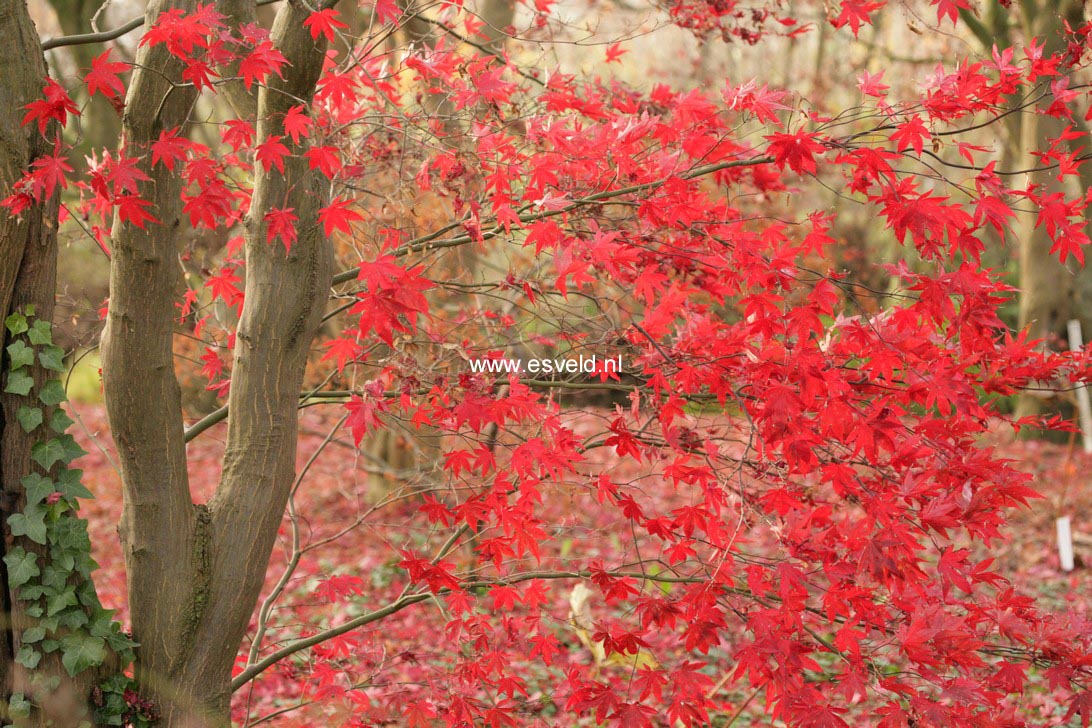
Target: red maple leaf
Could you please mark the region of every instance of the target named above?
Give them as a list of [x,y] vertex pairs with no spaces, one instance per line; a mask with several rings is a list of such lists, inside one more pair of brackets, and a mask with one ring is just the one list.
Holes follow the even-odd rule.
[[949,18],[954,25],[958,24],[960,10],[968,10],[972,9],[967,0],[930,0],[932,4],[937,7],[937,21],[942,23],[945,18]]
[[98,91],[108,98],[114,98],[124,94],[124,85],[118,75],[128,70],[128,64],[120,62],[113,62],[109,60],[112,51],[109,49],[92,59],[92,67],[85,77],[89,95],[93,95]]
[[815,173],[817,169],[814,156],[824,151],[823,145],[816,140],[816,134],[800,130],[794,134],[786,133],[776,133],[765,137],[770,143],[768,149],[778,167],[783,168],[787,165],[791,169],[799,174],[808,173]]
[[297,240],[296,224],[299,220],[292,208],[273,208],[265,215],[264,220],[267,224],[267,232],[266,236],[267,242],[271,242],[276,238],[280,238],[285,246],[286,252],[290,252],[292,246]]
[[26,105],[27,112],[22,121],[22,126],[37,120],[39,133],[44,135],[46,128],[51,120],[58,121],[62,127],[66,124],[68,114],[80,115],[78,109],[64,88],[51,78],[47,78],[43,91],[43,99],[33,101]]
[[191,145],[186,138],[178,136],[178,128],[161,131],[158,140],[152,143],[152,166],[162,163],[169,171],[173,171],[177,162],[185,158],[187,148]]
[[374,5],[374,11],[379,22],[384,23],[395,21],[401,16],[403,11],[395,0],[375,0]]
[[338,20],[339,12],[331,8],[327,8],[313,13],[304,21],[304,26],[309,29],[312,39],[317,40],[320,36],[324,36],[328,42],[333,43],[335,36],[335,29],[348,29],[348,25]]
[[284,115],[284,130],[292,139],[294,144],[299,144],[300,138],[308,136],[312,125],[312,121],[305,111],[304,107],[300,105],[295,105]]
[[318,215],[323,227],[325,235],[330,238],[335,231],[340,231],[350,235],[352,231],[350,223],[354,221],[360,221],[364,219],[360,213],[352,209],[352,204],[349,200],[334,199],[330,204],[320,209]]
[[620,43],[615,43],[607,47],[606,52],[606,63],[619,62],[620,64],[620,58],[629,51],[620,48]]
[[358,356],[362,353],[363,349],[356,339],[348,336],[341,336],[328,341],[323,344],[328,350],[321,358],[322,362],[333,358],[336,362],[338,374],[342,373],[346,364],[351,361],[355,361]]
[[872,24],[871,14],[883,7],[886,3],[882,0],[874,2],[870,1],[862,2],[858,0],[843,0],[840,13],[831,23],[833,27],[840,28],[848,24],[854,36],[857,37],[861,26]]
[[143,230],[146,222],[158,223],[159,222],[147,209],[153,203],[134,195],[124,195],[117,198],[115,202],[118,210],[119,217],[123,222],[127,222]]
[[931,138],[931,134],[919,116],[914,116],[905,122],[899,125],[898,129],[891,134],[891,138],[896,144],[896,149],[901,152],[908,148],[914,149],[915,153],[919,155],[923,152],[924,142]]
[[407,728],[429,728],[434,725],[434,722],[438,714],[434,705],[430,701],[416,697],[415,699],[407,701],[403,704],[402,715],[405,719]]
[[1092,690],[1085,689],[1074,695],[1067,712],[1062,720],[1065,721],[1074,716],[1079,714],[1082,728],[1088,728],[1092,723]]
[[321,146],[308,149],[305,153],[311,170],[317,169],[327,178],[332,179],[341,170],[341,162],[336,148],[331,146]]
[[235,151],[251,146],[253,144],[255,132],[253,125],[244,119],[231,119],[225,122],[225,128],[221,133],[221,138],[225,143],[230,145]]
[[280,172],[284,173],[284,159],[289,153],[289,148],[280,142],[283,137],[276,135],[271,135],[264,142],[258,145],[255,155],[257,159],[262,165],[263,169],[268,172],[275,166]]
[[378,428],[381,423],[379,413],[387,411],[387,404],[382,398],[377,398],[373,392],[369,392],[364,396],[352,395],[350,401],[346,403],[345,407],[349,414],[346,420],[346,426],[350,428],[354,442],[358,446],[366,434],[370,431]]
[[314,591],[315,596],[324,602],[330,603],[338,601],[348,596],[359,595],[364,593],[365,582],[361,577],[352,575],[336,575],[320,580]]
[[35,189],[43,191],[46,198],[51,197],[55,188],[66,189],[68,185],[67,174],[74,170],[67,162],[67,158],[58,152],[52,155],[46,155],[34,161],[32,165],[33,171],[32,176]]
[[272,41],[267,40],[262,42],[251,51],[242,61],[239,66],[239,73],[243,76],[245,88],[250,89],[253,83],[263,81],[272,72],[282,77],[281,68],[287,61],[277,48],[273,45]]

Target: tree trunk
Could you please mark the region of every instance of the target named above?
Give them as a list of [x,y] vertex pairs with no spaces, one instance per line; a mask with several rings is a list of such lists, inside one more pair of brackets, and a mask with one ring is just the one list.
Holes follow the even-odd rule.
[[[298,394],[302,385],[306,359],[327,301],[333,273],[332,253],[317,218],[324,194],[304,155],[306,139],[285,158],[284,173],[258,171],[246,227],[246,301],[239,325],[233,361],[227,441],[220,485],[209,505],[209,561],[212,572],[204,618],[197,627],[194,669],[203,676],[203,688],[226,722],[232,664],[251,617],[264,580],[267,564],[294,480],[298,426]],[[322,69],[325,47],[313,41],[302,22],[312,13],[307,7],[287,4],[279,11],[272,28],[272,40],[291,64],[283,79],[269,79],[258,96],[258,141],[284,134],[283,115],[301,100],[309,104]],[[267,242],[265,214],[275,207],[292,207],[298,218],[298,238],[287,253],[279,241]]]
[[[206,516],[190,502],[179,388],[174,374],[172,350],[174,304],[178,275],[175,258],[176,234],[180,226],[182,181],[178,174],[152,168],[149,154],[137,162],[149,179],[140,189],[161,224],[141,229],[116,219],[113,227],[109,310],[102,342],[103,385],[111,431],[117,447],[125,503],[119,530],[126,562],[132,631],[139,644],[135,672],[144,692],[158,704],[169,726],[181,704],[191,716],[192,698],[181,684],[192,648],[192,629],[203,603],[203,587],[207,580],[207,534],[203,532]],[[172,81],[181,77],[182,65],[162,46],[141,46],[128,92],[123,127],[123,143],[134,153],[158,137],[160,131],[184,126],[196,95],[191,87],[176,87]],[[160,0],[150,5],[147,14],[149,24],[170,3]],[[174,6],[191,11],[196,2],[185,0]]]
[[[228,437],[220,486],[208,505],[193,505],[189,491],[179,390],[172,363],[173,316],[180,279],[176,261],[177,230],[181,227],[180,172],[152,166],[147,155],[139,163],[150,179],[140,190],[160,223],[143,230],[114,219],[109,316],[103,338],[103,378],[110,424],[118,449],[125,500],[121,532],[129,577],[129,600],[137,652],[136,677],[161,710],[163,726],[229,726],[231,669],[257,600],[294,477],[298,400],[307,352],[318,327],[332,277],[332,258],[317,218],[322,196],[304,156],[305,140],[284,159],[284,172],[255,170],[255,185],[246,224],[246,302],[237,332],[229,407]],[[283,132],[283,115],[293,106],[310,100],[323,65],[325,45],[312,39],[304,23],[313,11],[299,3],[287,3],[277,12],[271,39],[287,60],[283,78],[269,77],[256,98],[258,143]],[[142,149],[164,129],[184,128],[195,97],[191,88],[174,85],[183,68],[162,46],[143,46],[125,103],[124,140],[129,149]],[[289,252],[266,241],[266,213],[275,207],[291,207],[298,218],[298,239]],[[158,1],[148,9],[149,22],[170,6],[193,10],[194,0]],[[235,8],[234,17],[245,17],[253,8]]]
[[[4,196],[38,156],[51,151],[51,146],[34,125],[21,125],[24,105],[40,97],[47,74],[37,34],[23,0],[0,0],[0,62],[0,196]],[[87,698],[95,676],[87,673],[71,680],[61,665],[59,651],[44,655],[33,671],[14,662],[23,630],[35,622],[25,614],[24,604],[8,586],[6,569],[0,561],[4,617],[0,629],[0,705],[7,706],[12,693],[23,693],[35,704],[30,716],[18,722],[19,726],[74,726],[90,717]],[[32,304],[38,317],[48,321],[52,318],[55,288],[59,198],[55,197],[30,207],[18,219],[0,212],[0,321]],[[3,532],[0,547],[5,554],[17,546],[38,553],[44,549],[25,537],[13,537],[7,519],[26,504],[21,478],[32,472],[31,449],[39,437],[25,432],[14,417],[24,398],[0,392],[0,528]],[[39,382],[45,371],[36,362],[31,372]],[[7,327],[0,327],[0,344],[7,349]],[[60,129],[54,124],[46,133],[57,134]],[[2,370],[6,373],[9,363],[4,354]],[[51,680],[57,683],[54,689],[46,684]],[[4,714],[5,724],[12,718]]]
[[[1084,330],[1089,332],[1092,319],[1087,312],[1087,302],[1083,300],[1092,280],[1092,266],[1072,268],[1063,264],[1050,251],[1052,244],[1044,229],[1035,227],[1036,216],[1030,213],[1022,216],[1016,227],[1019,250],[1019,327],[1030,327],[1031,336],[1055,345],[1067,337],[1067,321],[1073,318],[1080,319]],[[1082,17],[1081,3],[1070,2],[1057,5],[1028,3],[1023,8],[1025,37],[1039,37],[1045,40],[1044,54],[1055,54],[1065,45],[1061,33],[1063,20],[1079,23]],[[1060,119],[1029,113],[1018,115],[1019,150],[1041,149],[1045,140],[1059,138],[1066,128]],[[1032,391],[1019,397],[1014,415],[1019,418],[1062,409],[1062,400],[1052,404]],[[1055,170],[1027,175],[1027,183],[1040,185],[1043,194],[1052,190],[1067,191],[1055,178]],[[1018,169],[1030,169],[1042,165],[1040,159],[1026,152],[1013,160]],[[1081,183],[1085,188],[1092,183],[1092,170],[1082,168]],[[1042,431],[1030,427],[1024,434],[1043,435]],[[1047,382],[1045,387],[1058,386],[1057,382]]]

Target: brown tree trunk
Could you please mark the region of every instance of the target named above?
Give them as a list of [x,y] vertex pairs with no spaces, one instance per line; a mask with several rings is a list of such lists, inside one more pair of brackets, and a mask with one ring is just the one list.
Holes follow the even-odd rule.
[[[290,149],[283,172],[258,173],[246,226],[246,302],[239,325],[233,361],[227,442],[220,485],[209,505],[209,564],[213,577],[209,582],[204,618],[197,626],[192,669],[202,676],[200,686],[226,723],[232,662],[251,618],[294,479],[298,422],[297,407],[307,354],[320,323],[333,276],[332,252],[317,219],[324,197],[318,180],[309,170],[302,145]],[[302,22],[312,13],[307,7],[287,4],[279,11],[272,28],[272,40],[291,64],[283,79],[270,79],[258,94],[258,142],[272,136],[286,136],[282,126],[284,114],[301,100],[309,104],[323,65],[324,47],[312,40]],[[298,237],[289,252],[267,241],[265,215],[272,207],[291,207],[297,216]]]
[[[152,170],[149,154],[139,160],[143,172],[151,178],[141,189],[141,195],[153,203],[153,213],[162,223],[143,230],[115,219],[112,244],[109,312],[102,342],[103,384],[112,435],[117,446],[124,491],[124,508],[119,530],[127,567],[132,630],[138,643],[136,675],[145,693],[158,704],[169,722],[177,705],[192,702],[179,683],[192,648],[190,626],[202,604],[202,586],[207,578],[202,512],[190,502],[179,389],[174,375],[172,349],[174,298],[178,282],[174,246],[181,215],[181,178],[161,168]],[[165,130],[184,126],[196,95],[191,87],[176,87],[172,81],[181,77],[182,65],[161,45],[141,47],[128,92],[123,127],[123,142],[134,154]],[[147,17],[152,21],[169,3],[159,0],[149,7]],[[190,11],[197,3],[185,0],[176,6]]]
[[[1084,332],[1092,330],[1085,297],[1092,286],[1092,266],[1079,267],[1075,263],[1063,264],[1050,251],[1052,244],[1044,229],[1035,227],[1036,217],[1030,213],[1022,216],[1015,229],[1019,247],[1019,327],[1029,326],[1032,337],[1044,339],[1050,347],[1067,338],[1067,321],[1074,318],[1081,320]],[[1029,2],[1022,6],[1025,38],[1037,37],[1045,39],[1045,54],[1054,54],[1064,47],[1065,40],[1061,35],[1063,21],[1079,23],[1083,16],[1080,2],[1044,3]],[[1020,150],[1040,149],[1047,140],[1058,138],[1066,128],[1060,119],[1028,113],[1019,116],[1017,132]],[[1033,392],[1019,396],[1015,413],[1016,418],[1062,410],[1063,401],[1048,402]],[[1057,181],[1055,170],[1027,175],[1027,183],[1040,185],[1043,194],[1055,189],[1071,194],[1077,191]],[[1018,169],[1032,169],[1042,164],[1039,158],[1025,152],[1013,160]],[[1092,170],[1082,169],[1080,180],[1082,188],[1092,184]],[[1029,428],[1024,434],[1043,435],[1041,431]],[[1046,382],[1045,387],[1059,386],[1057,382]],[[1085,227],[1092,233],[1092,226]]]
[[[1037,227],[1034,212],[1019,215],[1012,231],[1018,250],[1019,305],[1017,326],[1030,328],[1031,336],[1055,345],[1067,337],[1067,321],[1074,318],[1080,319],[1085,333],[1092,329],[1088,306],[1092,296],[1092,266],[1078,267],[1073,263],[1064,266],[1050,250],[1052,245],[1045,231]],[[1044,42],[1044,55],[1052,55],[1064,47],[1063,22],[1078,28],[1084,19],[1083,1],[1027,0],[1018,7],[1006,8],[995,0],[987,5],[983,20],[970,11],[961,11],[961,18],[986,53],[993,47],[1005,48],[1012,45],[1012,35],[1018,31],[1024,39],[1041,38]],[[1001,169],[1030,170],[1042,165],[1041,160],[1028,152],[1042,147],[1045,141],[1059,137],[1065,129],[1059,120],[1027,111],[1008,115],[1005,122],[1008,140],[1002,155]],[[1063,400],[1048,401],[1044,394],[1058,382],[1043,382],[1044,393],[1029,392],[1018,396],[1014,416],[1018,418],[1065,410]],[[1073,193],[1055,179],[1056,172],[1048,171],[1017,177],[1017,184],[1036,184],[1043,193],[1055,190]],[[1081,168],[1080,183],[1082,190],[1092,185],[1092,170]],[[1038,437],[1049,434],[1035,428],[1023,428],[1022,436]],[[1086,211],[1086,230],[1092,234],[1092,212]],[[1084,144],[1085,137],[1070,141],[1071,148]]]
[[[193,505],[189,491],[179,390],[172,363],[173,316],[180,278],[175,257],[181,210],[179,175],[142,159],[142,171],[151,178],[141,190],[161,224],[142,230],[115,219],[109,315],[103,339],[104,388],[111,427],[118,449],[125,499],[121,532],[129,577],[129,600],[137,652],[137,678],[161,709],[163,726],[228,726],[231,668],[255,605],[294,476],[298,399],[305,359],[328,296],[332,270],[331,254],[316,217],[323,197],[309,171],[302,144],[285,159],[284,173],[257,170],[246,230],[246,303],[239,325],[234,358],[227,443],[220,486],[208,505]],[[290,107],[310,100],[323,65],[324,45],[313,40],[303,23],[313,11],[292,1],[282,6],[274,22],[271,39],[287,60],[283,78],[269,77],[256,98],[258,142],[283,133],[283,116]],[[184,127],[195,97],[191,89],[174,85],[183,69],[161,46],[141,48],[126,102],[123,138],[130,149],[140,149],[165,129]],[[298,218],[298,238],[290,253],[266,241],[264,216],[271,208],[291,206]],[[193,9],[195,0],[159,1],[148,8],[149,21],[169,6]],[[235,17],[246,17],[252,8],[235,8]]]
[[[0,0],[0,69],[0,196],[4,195],[38,156],[52,151],[51,145],[39,132],[36,125],[21,125],[24,105],[41,97],[47,71],[37,35],[23,0]],[[44,655],[33,672],[14,662],[23,630],[34,624],[7,583],[6,569],[1,561],[3,619],[0,625],[0,699],[4,707],[13,693],[24,693],[35,705],[30,717],[19,721],[20,726],[74,726],[90,717],[87,698],[95,676],[87,673],[71,680],[61,665],[59,652]],[[18,219],[0,212],[0,321],[32,304],[38,317],[48,321],[52,317],[55,287],[59,199],[55,196],[26,210]],[[25,494],[20,480],[32,471],[30,452],[37,438],[25,432],[14,417],[24,398],[0,392],[0,529],[3,533],[0,546],[4,553],[17,546],[37,553],[43,549],[24,537],[13,537],[7,524],[8,516],[25,506]],[[7,329],[0,327],[0,345],[7,348]],[[45,372],[36,364],[31,373],[38,379]],[[6,373],[8,362],[5,353],[1,369]],[[55,134],[60,130],[54,125],[46,133]],[[12,718],[4,714],[5,725]]]

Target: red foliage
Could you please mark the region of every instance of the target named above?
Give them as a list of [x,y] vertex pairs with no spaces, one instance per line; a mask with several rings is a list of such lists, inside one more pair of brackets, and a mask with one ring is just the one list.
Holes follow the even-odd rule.
[[[1086,355],[1048,352],[999,318],[1013,291],[1001,272],[980,264],[987,236],[1030,210],[1059,260],[1083,262],[1086,197],[1027,182],[997,164],[973,130],[1001,122],[1007,106],[1075,121],[1089,97],[1068,78],[1086,67],[1083,27],[1064,52],[1049,56],[1039,42],[938,67],[914,98],[894,100],[875,76],[861,80],[868,99],[850,113],[827,117],[756,81],[709,93],[656,87],[646,94],[598,79],[542,78],[506,59],[438,42],[399,56],[358,48],[330,53],[314,98],[277,120],[225,122],[216,151],[165,130],[151,146],[92,159],[78,208],[93,224],[157,225],[145,178],[132,164],[146,155],[179,181],[190,227],[229,239],[252,213],[276,255],[293,255],[301,207],[254,210],[245,180],[256,170],[283,172],[291,154],[308,158],[321,228],[347,258],[302,408],[301,480],[270,566],[268,596],[238,663],[237,719],[291,707],[299,721],[418,725],[542,725],[595,719],[617,725],[702,725],[746,709],[755,693],[768,717],[796,726],[1020,725],[1052,711],[1089,722],[1092,636],[1084,606],[1068,611],[1031,597],[1013,569],[998,570],[990,551],[1004,542],[1009,513],[1040,495],[1029,476],[995,446],[995,399],[1044,382],[1092,379]],[[857,303],[866,287],[837,270],[828,256],[842,234],[828,210],[802,209],[774,215],[769,195],[812,184],[842,185],[924,263],[884,268],[897,294],[878,314]],[[213,94],[218,70],[234,59],[247,88],[283,72],[284,58],[260,29],[229,30],[212,6],[162,12],[140,42],[164,46],[185,66],[184,78]],[[231,247],[179,303],[204,349],[202,374],[221,397],[228,389],[235,320],[245,304],[244,265]],[[626,359],[625,378],[552,379],[472,371],[466,360],[495,358],[517,340],[560,356],[590,353]],[[759,42],[765,33],[798,34],[806,27],[771,7],[690,0],[668,3],[672,18],[702,34]],[[71,170],[60,138],[53,153],[34,160],[2,203],[14,215],[66,188]],[[124,609],[117,546],[101,529],[117,501],[102,457],[87,457],[102,503],[90,506],[108,601]],[[376,433],[433,443],[434,461],[413,472],[362,457],[359,446]],[[51,80],[23,121],[45,135],[77,111],[64,89]],[[215,426],[190,447],[195,500],[211,496],[221,455]],[[1069,130],[1028,152],[1064,180],[1084,162]],[[857,32],[883,4],[842,2],[831,22]],[[464,140],[429,114],[426,94],[468,117]],[[591,388],[625,397],[613,406],[572,406],[573,395]],[[342,25],[329,10],[307,20],[312,38],[331,37]],[[88,85],[109,95],[121,70],[103,59]],[[937,18],[955,22],[967,3],[935,0]],[[442,256],[457,249],[482,253],[481,269]],[[405,487],[377,495],[367,484],[374,476]],[[317,634],[315,645],[280,656],[278,649]],[[386,0],[375,7],[381,23],[401,14]]]

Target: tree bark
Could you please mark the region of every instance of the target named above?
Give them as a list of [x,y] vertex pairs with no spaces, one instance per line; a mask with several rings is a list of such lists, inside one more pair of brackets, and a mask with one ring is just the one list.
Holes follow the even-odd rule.
[[[257,600],[294,476],[298,401],[306,356],[319,323],[332,278],[332,258],[317,217],[323,196],[304,156],[305,140],[284,159],[284,172],[257,170],[246,226],[246,302],[238,328],[229,405],[228,438],[220,486],[208,505],[193,505],[188,485],[180,394],[172,363],[173,306],[180,283],[176,257],[177,230],[181,227],[181,177],[142,159],[142,170],[151,178],[141,190],[161,224],[143,230],[114,220],[109,316],[103,342],[104,387],[112,432],[117,443],[125,497],[121,532],[129,576],[129,599],[137,651],[137,678],[161,710],[163,726],[229,726],[231,668]],[[283,132],[283,115],[293,106],[311,99],[323,65],[325,46],[313,40],[303,23],[313,11],[293,0],[281,7],[273,24],[272,41],[288,61],[283,78],[269,77],[256,98],[258,143]],[[163,46],[141,48],[127,99],[123,131],[127,148],[140,150],[164,130],[185,126],[196,95],[189,87],[176,87],[182,68]],[[266,213],[279,207],[291,207],[298,218],[298,238],[290,252],[266,241]],[[148,9],[148,23],[170,6],[193,9],[193,0],[159,1]],[[233,9],[233,17],[249,17],[252,5]],[[235,98],[246,114],[247,99]]]
[[[181,177],[161,166],[153,170],[147,153],[137,163],[150,180],[142,184],[141,195],[152,202],[152,212],[161,223],[141,229],[116,219],[113,226],[109,310],[102,342],[103,386],[111,430],[117,449],[125,499],[119,530],[127,567],[132,630],[138,643],[135,674],[144,692],[160,706],[169,722],[179,704],[190,707],[191,698],[179,684],[192,648],[188,628],[202,604],[202,585],[206,577],[200,510],[192,504],[189,492],[179,388],[174,373],[172,350],[174,306],[178,277],[175,249],[181,214]],[[182,65],[161,46],[141,46],[128,92],[123,127],[123,142],[135,157],[164,130],[185,126],[197,93],[190,87],[176,86],[173,81],[181,78]],[[156,0],[147,8],[147,24],[171,6],[191,11],[195,0]]]
[[[0,196],[7,193],[38,156],[51,151],[51,146],[35,125],[21,125],[24,105],[40,97],[46,78],[46,67],[38,36],[23,0],[0,0],[0,63],[0,166]],[[74,726],[89,717],[87,697],[95,675],[83,674],[74,680],[67,676],[58,653],[45,654],[33,672],[14,662],[14,654],[19,650],[22,630],[34,622],[25,614],[24,606],[8,586],[6,570],[1,560],[3,618],[0,627],[0,698],[5,706],[13,693],[23,692],[36,705],[30,716],[18,724],[33,726]],[[0,212],[0,323],[11,313],[33,305],[39,318],[51,321],[56,287],[57,232],[59,200],[57,195],[26,210],[18,219]],[[33,470],[30,454],[37,437],[24,431],[14,416],[23,398],[0,392],[0,528],[3,534],[0,547],[4,553],[17,546],[40,553],[43,549],[24,537],[13,537],[7,524],[8,516],[25,506],[25,494],[20,480]],[[45,371],[37,363],[30,372],[40,382]],[[7,348],[7,329],[0,324],[0,346]],[[54,123],[46,133],[57,134],[60,129]],[[54,690],[44,684],[51,679],[58,683]],[[0,370],[7,371],[8,363],[6,353]]]
[[[245,303],[239,325],[233,360],[227,440],[221,482],[209,506],[209,543],[211,572],[205,614],[196,631],[194,669],[203,676],[200,688],[226,723],[232,664],[253,612],[294,479],[298,425],[298,393],[302,385],[307,354],[319,326],[333,276],[332,252],[317,218],[325,196],[319,179],[311,172],[304,154],[305,139],[284,158],[284,171],[258,169],[246,229]],[[270,78],[258,95],[258,144],[274,135],[287,137],[282,126],[285,112],[302,101],[309,105],[323,66],[325,45],[312,39],[303,22],[312,11],[292,1],[279,10],[272,29],[273,42],[289,62],[283,79]],[[279,240],[267,241],[265,216],[272,208],[292,208],[297,218],[298,238],[287,253]]]

